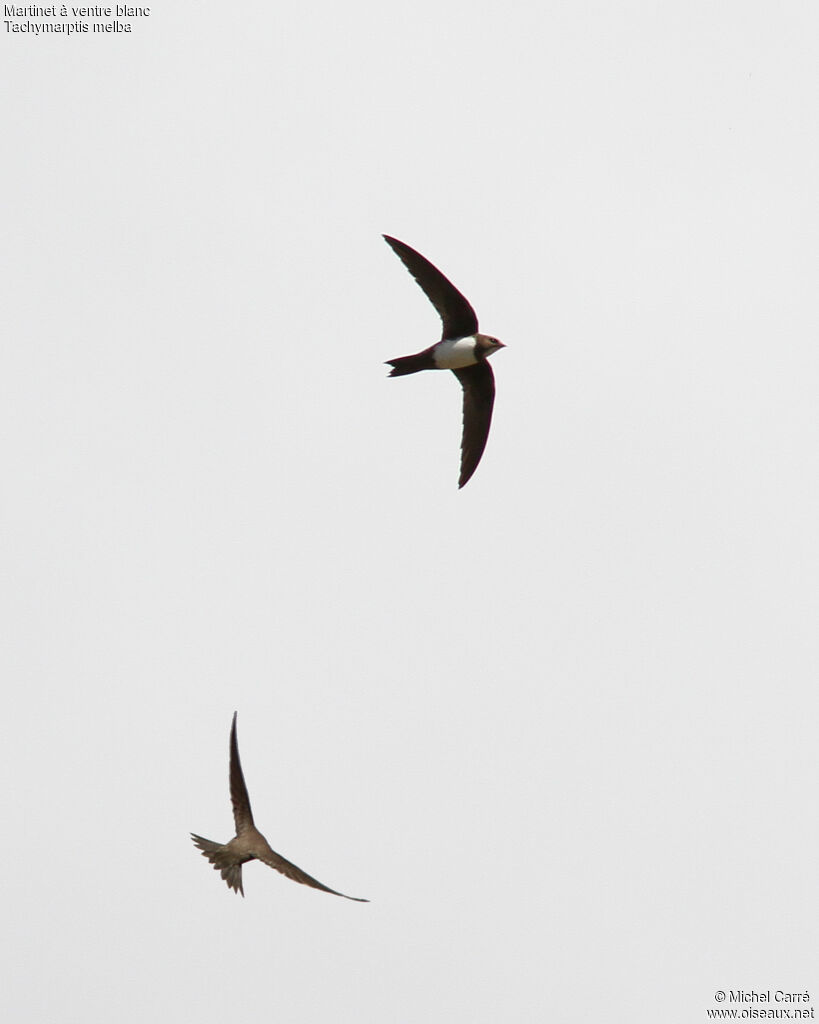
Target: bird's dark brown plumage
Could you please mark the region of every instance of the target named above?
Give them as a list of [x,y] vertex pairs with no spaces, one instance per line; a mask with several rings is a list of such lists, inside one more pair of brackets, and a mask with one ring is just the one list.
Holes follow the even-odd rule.
[[[504,347],[497,339],[478,333],[478,319],[470,303],[439,270],[417,251],[394,237],[383,235],[385,240],[397,254],[438,312],[443,322],[443,336],[438,343],[412,355],[395,358],[387,361],[392,368],[390,377],[402,376],[432,369],[451,369],[463,388],[461,462],[458,487],[462,488],[474,474],[486,446],[491,423],[495,393],[494,374],[487,360],[497,349]],[[472,345],[465,352],[462,344],[465,340]]]
[[472,476],[480,461],[486,445],[491,424],[495,392],[494,375],[489,362],[485,359],[472,366],[452,370],[463,387],[463,428],[461,448],[461,463],[458,487],[462,488]]
[[388,235],[382,235],[397,254],[438,312],[443,322],[442,340],[470,336],[478,331],[478,322],[476,314],[468,301],[442,273],[422,255],[405,243]]
[[240,836],[254,825],[249,796],[244,777],[238,750],[237,735],[237,713],[234,713],[230,736],[230,762],[229,773],[230,793],[236,831],[236,835]]

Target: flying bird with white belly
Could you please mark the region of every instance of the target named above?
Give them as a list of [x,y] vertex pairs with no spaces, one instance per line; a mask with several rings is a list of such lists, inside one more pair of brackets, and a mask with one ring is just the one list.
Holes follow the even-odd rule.
[[494,337],[478,333],[478,319],[470,303],[434,265],[404,242],[384,234],[385,240],[399,257],[440,315],[443,325],[442,337],[439,342],[413,355],[387,360],[391,368],[390,377],[406,375],[429,369],[449,369],[456,375],[463,389],[463,425],[459,487],[463,487],[475,472],[485,449],[491,423],[495,393],[494,376],[487,358],[505,345]]

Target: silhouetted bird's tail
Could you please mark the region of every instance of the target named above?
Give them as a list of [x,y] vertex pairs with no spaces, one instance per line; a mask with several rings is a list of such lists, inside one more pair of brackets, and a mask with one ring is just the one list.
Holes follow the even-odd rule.
[[434,368],[434,363],[428,353],[422,353],[403,357],[399,357],[385,362],[393,368],[388,376],[393,377],[415,373],[427,369]]
[[244,896],[242,881],[242,863],[236,863],[228,853],[226,846],[206,839],[195,834],[191,834],[191,838],[196,846],[220,874],[230,888]]

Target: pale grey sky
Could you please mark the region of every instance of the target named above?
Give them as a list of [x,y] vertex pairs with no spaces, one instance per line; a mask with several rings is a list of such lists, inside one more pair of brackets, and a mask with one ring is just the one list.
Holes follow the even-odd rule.
[[[7,712],[0,727],[5,860],[0,1015],[8,1021],[102,1022],[276,1020],[289,1023],[526,1021],[705,1022],[719,989],[807,991],[819,1002],[816,748],[819,584],[819,352],[816,303],[819,106],[815,4],[483,3],[228,5],[209,2],[159,4],[127,34],[37,37],[1,31],[3,225],[1,422],[4,470],[2,652]],[[437,315],[379,234],[398,236],[433,260],[473,302],[483,329],[508,344],[493,360],[498,392],[490,444],[471,483],[457,491],[460,392],[451,373],[387,380],[383,361],[437,341]],[[232,895],[190,843],[189,830],[220,841],[233,835],[226,769],[233,710],[256,819],[274,848],[332,887],[373,900],[361,906],[295,885],[258,863],[244,868],[246,900]]]

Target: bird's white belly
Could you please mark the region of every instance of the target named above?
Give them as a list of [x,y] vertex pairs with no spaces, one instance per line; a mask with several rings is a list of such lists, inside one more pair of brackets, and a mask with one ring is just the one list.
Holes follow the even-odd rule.
[[437,346],[434,352],[434,360],[437,368],[444,369],[456,369],[474,365],[477,361],[474,354],[475,350],[475,336],[470,336],[465,338],[443,341]]

